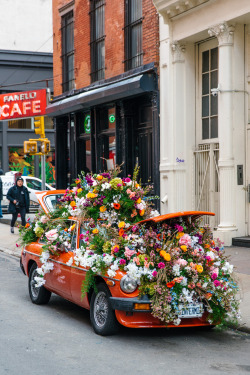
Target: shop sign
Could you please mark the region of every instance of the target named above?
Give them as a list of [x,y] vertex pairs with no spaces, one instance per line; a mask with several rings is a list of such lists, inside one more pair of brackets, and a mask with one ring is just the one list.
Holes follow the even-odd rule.
[[84,120],[84,127],[85,133],[89,134],[91,131],[91,125],[90,116],[89,114],[87,115],[86,116]]
[[0,121],[7,120],[11,120],[20,118],[24,118],[37,116],[41,116],[46,114],[47,99],[47,92],[46,88],[41,90],[36,90],[24,92],[6,93],[0,95]]
[[116,115],[113,114],[109,115],[109,121],[110,123],[114,123],[115,121],[115,116]]

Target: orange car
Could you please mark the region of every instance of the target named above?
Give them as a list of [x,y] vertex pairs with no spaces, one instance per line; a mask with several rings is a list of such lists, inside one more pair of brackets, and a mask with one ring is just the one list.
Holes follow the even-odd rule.
[[[69,217],[70,225],[76,223],[71,242],[71,250],[67,252],[61,252],[59,255],[51,256],[50,261],[54,264],[53,271],[45,275],[46,283],[38,288],[35,279],[37,275],[37,268],[41,266],[40,256],[42,251],[43,242],[41,239],[28,245],[23,248],[21,258],[21,267],[23,271],[29,278],[28,285],[31,301],[36,304],[44,304],[48,303],[52,292],[84,308],[90,310],[90,317],[93,328],[96,333],[102,335],[108,335],[114,333],[119,327],[119,323],[124,326],[134,328],[153,328],[157,327],[164,328],[166,324],[151,314],[151,306],[149,297],[139,298],[138,285],[129,279],[125,271],[118,270],[115,277],[97,275],[95,279],[97,289],[91,288],[89,292],[82,296],[81,287],[87,271],[84,267],[68,262],[72,257],[74,250],[80,246],[79,239],[81,234],[84,230],[82,222],[77,218]],[[202,303],[198,305],[191,305],[187,308],[183,309],[180,314],[181,322],[178,327],[211,326],[206,320],[206,313],[203,308]],[[58,200],[64,193],[64,191],[55,190],[50,192],[42,192],[37,194],[40,203],[45,212],[52,211],[54,207],[58,204]],[[211,214],[206,212],[185,212],[173,214],[165,215],[150,219],[149,221],[156,222],[166,221],[174,217],[183,216],[199,216],[205,214]],[[174,327],[174,324],[168,324],[167,327]]]

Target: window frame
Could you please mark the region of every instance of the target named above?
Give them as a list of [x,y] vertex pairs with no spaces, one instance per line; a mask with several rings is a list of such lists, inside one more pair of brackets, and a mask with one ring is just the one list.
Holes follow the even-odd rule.
[[[91,71],[90,75],[91,79],[91,83],[104,79],[105,79],[105,36],[106,38],[105,31],[105,4],[106,6],[105,0],[91,0],[90,7],[91,7],[90,12],[90,26],[91,30],[90,35],[90,45],[91,67]],[[97,21],[96,12],[102,8],[103,8],[102,17],[102,23],[99,18]],[[97,36],[98,31],[97,30],[97,25],[101,25],[102,29],[100,31],[100,35]],[[104,57],[100,51],[99,46],[100,47],[104,49]],[[98,65],[100,61],[100,66]]]
[[[66,92],[71,90],[74,89],[75,84],[74,65],[74,12],[72,8],[70,11],[66,13],[61,16],[61,27],[62,53],[61,57],[62,63],[62,88],[63,92]],[[72,28],[71,33],[72,31],[72,37],[73,39],[72,44],[72,48],[68,50],[67,41],[68,32],[67,31],[69,26],[73,27]],[[73,59],[72,69],[70,69],[69,64],[69,58]],[[70,73],[72,73],[72,78],[70,78]]]
[[[219,113],[219,108],[217,108],[217,115],[211,115],[211,103],[209,98],[209,116],[204,116],[202,116],[202,53],[208,50],[212,51],[211,50],[218,47],[218,66],[217,70],[218,74],[218,83],[219,81],[219,49],[218,42],[217,38],[213,38],[197,45],[197,77],[196,82],[198,83],[197,87],[196,98],[197,102],[196,119],[196,133],[197,143],[199,144],[218,143],[219,139],[219,134],[216,138],[211,138],[211,118],[218,117]],[[209,118],[209,138],[203,138],[202,131],[202,119],[205,117]],[[215,87],[210,87],[210,80],[209,82],[209,97],[211,98],[212,94],[210,89]],[[218,123],[218,133],[219,131],[219,121]],[[218,101],[217,105],[218,107]],[[218,100],[218,96],[217,99]]]
[[[124,37],[125,41],[124,46],[125,50],[124,51],[125,58],[124,62],[125,66],[125,71],[141,66],[143,63],[143,48],[142,44],[143,38],[143,28],[142,21],[143,23],[142,8],[143,10],[142,4],[142,0],[141,1],[141,17],[136,19],[132,20],[133,16],[132,13],[132,9],[131,2],[134,0],[125,0],[125,16]],[[133,55],[133,40],[132,42],[133,34],[133,29],[139,25],[141,26],[140,33],[141,33],[140,38],[140,43],[139,43],[141,47],[139,53],[137,44],[137,51],[136,55]],[[134,59],[140,60],[134,64],[133,63]]]

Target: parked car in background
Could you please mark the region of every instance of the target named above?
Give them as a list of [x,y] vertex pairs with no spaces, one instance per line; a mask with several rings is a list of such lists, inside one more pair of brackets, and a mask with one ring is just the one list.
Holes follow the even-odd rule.
[[[33,209],[38,209],[39,205],[39,203],[35,193],[39,191],[42,191],[42,180],[38,178],[30,176],[20,176],[23,178],[24,182],[24,186],[28,189],[30,196],[30,208]],[[9,202],[6,197],[8,190],[15,184],[16,178],[16,177],[20,175],[19,172],[11,171],[10,171],[1,176],[3,189],[3,196],[2,207],[3,211],[6,211],[8,207]],[[54,190],[54,188],[48,184],[46,182],[45,187],[46,185],[46,190]]]

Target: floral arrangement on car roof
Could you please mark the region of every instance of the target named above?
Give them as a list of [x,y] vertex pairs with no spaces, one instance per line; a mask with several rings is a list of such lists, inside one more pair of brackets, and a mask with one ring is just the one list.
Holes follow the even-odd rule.
[[83,174],[76,180],[72,190],[67,190],[61,201],[61,207],[49,215],[40,214],[29,228],[20,228],[23,243],[29,243],[29,239],[34,240],[34,235],[42,238],[45,243],[41,257],[42,267],[38,269],[37,286],[45,284],[44,275],[53,269],[53,263],[49,262],[50,255],[63,251],[70,250],[70,240],[75,229],[68,224],[66,232],[63,222],[71,216],[83,218],[83,230],[80,236],[80,248],[75,249],[68,263],[82,266],[88,270],[82,289],[83,295],[91,286],[96,274],[105,274],[112,278],[120,270],[124,270],[134,283],[139,285],[140,295],[150,295],[152,306],[152,314],[167,324],[172,322],[176,325],[181,324],[180,311],[191,303],[206,307],[208,321],[212,324],[225,321],[229,319],[236,320],[239,316],[239,303],[236,297],[238,288],[234,279],[233,266],[229,263],[220,243],[213,240],[210,229],[206,227],[201,227],[199,217],[177,217],[164,222],[156,223],[150,220],[144,223],[136,224],[140,221],[160,214],[151,207],[151,201],[146,198],[150,188],[144,189],[137,183],[138,169],[135,170],[133,177],[121,178],[117,177],[120,171],[118,167],[113,173],[108,172],[97,174]]

